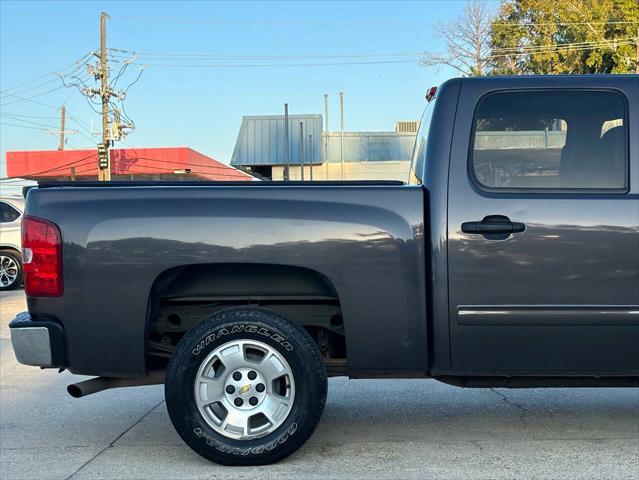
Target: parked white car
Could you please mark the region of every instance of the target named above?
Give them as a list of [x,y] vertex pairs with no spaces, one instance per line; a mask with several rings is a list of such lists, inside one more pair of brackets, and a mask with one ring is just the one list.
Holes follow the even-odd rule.
[[0,196],[0,291],[11,290],[18,287],[22,284],[21,236],[21,225],[24,209],[24,198],[16,196]]

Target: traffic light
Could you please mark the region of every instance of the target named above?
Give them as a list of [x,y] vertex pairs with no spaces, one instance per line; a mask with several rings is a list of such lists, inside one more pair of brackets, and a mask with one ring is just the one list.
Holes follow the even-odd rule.
[[108,152],[106,144],[102,143],[98,143],[100,144],[97,144],[98,156],[98,165],[100,170],[104,170],[108,168]]

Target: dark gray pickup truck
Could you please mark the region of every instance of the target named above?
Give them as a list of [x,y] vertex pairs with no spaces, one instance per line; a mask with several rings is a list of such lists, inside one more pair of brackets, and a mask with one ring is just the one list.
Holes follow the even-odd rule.
[[296,183],[48,183],[28,190],[23,228],[24,270],[28,309],[10,324],[15,355],[23,364],[59,368],[98,378],[68,386],[76,398],[112,387],[164,383],[168,410],[173,424],[186,443],[202,456],[222,464],[268,464],[290,455],[310,437],[321,416],[327,394],[327,376],[347,375],[352,378],[431,378],[464,387],[633,386],[639,385],[639,75],[454,79],[443,84],[425,110],[415,147],[410,185],[392,182]]

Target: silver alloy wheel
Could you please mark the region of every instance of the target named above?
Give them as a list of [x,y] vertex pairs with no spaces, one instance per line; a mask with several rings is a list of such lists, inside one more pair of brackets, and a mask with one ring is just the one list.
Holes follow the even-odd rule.
[[267,435],[277,429],[286,419],[293,405],[295,394],[295,384],[292,371],[286,359],[276,350],[267,344],[253,340],[239,340],[226,343],[217,348],[204,359],[199,368],[194,382],[195,396],[198,409],[205,421],[216,431],[227,438],[247,440]]
[[19,272],[19,267],[17,263],[13,258],[8,256],[0,255],[0,287],[8,287],[12,285],[16,280]]

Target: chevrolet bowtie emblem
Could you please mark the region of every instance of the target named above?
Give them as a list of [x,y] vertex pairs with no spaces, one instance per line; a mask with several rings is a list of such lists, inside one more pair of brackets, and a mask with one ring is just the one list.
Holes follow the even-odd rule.
[[241,395],[244,394],[250,390],[251,386],[251,384],[248,384],[244,386],[239,390],[239,394]]

